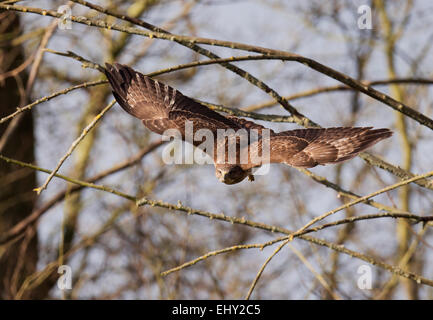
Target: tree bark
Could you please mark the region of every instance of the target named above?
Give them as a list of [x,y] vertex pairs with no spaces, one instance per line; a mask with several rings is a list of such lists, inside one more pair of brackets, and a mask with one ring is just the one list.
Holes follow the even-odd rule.
[[[0,165],[0,233],[3,233],[23,219],[32,212],[37,195],[32,191],[36,184],[36,176],[35,171],[18,167],[2,161]],[[13,299],[26,277],[35,271],[38,258],[37,241],[37,233],[35,228],[29,228],[23,237],[13,242],[0,247],[0,299]],[[0,74],[17,69],[24,61],[23,47],[14,45],[12,42],[21,32],[19,16],[12,12],[0,12]],[[34,137],[33,116],[32,112],[25,112],[20,118],[14,131],[8,138],[3,146],[1,153],[9,157],[30,163],[34,163]],[[10,114],[26,101],[25,90],[27,79],[26,71],[17,72],[0,82],[0,117]],[[0,126],[0,138],[4,135],[11,121]],[[28,294],[22,298],[29,298]]]

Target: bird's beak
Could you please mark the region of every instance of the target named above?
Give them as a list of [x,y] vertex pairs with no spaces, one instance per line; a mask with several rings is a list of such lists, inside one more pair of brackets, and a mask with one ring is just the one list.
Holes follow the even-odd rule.
[[224,181],[226,178],[227,172],[221,170],[217,170],[216,175],[219,181],[224,182]]
[[220,170],[217,177],[218,177],[219,181],[225,184],[233,184],[236,182],[232,180],[231,180],[228,174],[228,171],[224,171]]
[[255,178],[251,175],[244,175],[241,177],[234,177],[229,175],[229,171],[217,170],[216,172],[216,176],[220,182],[222,182],[229,185],[234,184],[241,182],[244,178],[248,176],[250,181],[253,181],[254,179]]
[[221,182],[227,183],[229,179],[228,176],[228,172],[222,172],[221,177]]

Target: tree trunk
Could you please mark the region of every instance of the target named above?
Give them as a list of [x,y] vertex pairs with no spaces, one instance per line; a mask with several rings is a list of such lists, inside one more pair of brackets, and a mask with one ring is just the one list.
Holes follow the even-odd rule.
[[[34,170],[26,169],[1,161],[0,166],[0,233],[5,232],[32,212],[37,195],[32,191],[36,184],[36,175]],[[35,271],[38,257],[36,228],[29,228],[24,236],[12,242],[0,247],[0,299],[13,299],[26,277]],[[21,33],[19,16],[12,12],[0,12],[0,74],[16,69],[24,62],[23,48],[12,44],[13,40]],[[26,162],[34,163],[34,133],[32,112],[24,112],[20,118],[16,128],[6,141],[1,151],[3,155]],[[27,79],[27,72],[23,71],[12,75],[0,82],[0,117],[10,114],[26,101],[25,90]],[[11,122],[0,125],[0,137],[4,137],[4,134]],[[29,294],[22,297],[29,298]]]

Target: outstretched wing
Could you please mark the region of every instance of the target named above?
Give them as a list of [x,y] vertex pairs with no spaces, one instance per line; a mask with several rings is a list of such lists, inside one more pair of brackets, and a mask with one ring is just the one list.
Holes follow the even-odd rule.
[[112,88],[113,94],[117,101],[124,110],[130,114],[142,120],[143,124],[148,128],[156,133],[161,134],[168,129],[177,129],[181,132],[183,137],[185,137],[185,121],[188,120],[193,123],[193,133],[200,129],[208,129],[215,133],[217,129],[226,129],[231,128],[236,130],[241,127],[235,122],[197,102],[185,96],[177,90],[150,78],[138,72],[127,66],[119,64],[115,64],[111,65],[106,63],[106,75]]
[[[261,161],[263,162],[277,163],[284,163],[296,167],[309,168],[320,164],[335,163],[344,161],[353,158],[363,150],[373,145],[383,139],[390,137],[393,133],[388,129],[373,129],[370,127],[340,127],[336,128],[303,129],[287,131],[271,135],[269,144],[270,152],[270,159]],[[256,146],[249,146],[252,154],[259,152],[263,141],[259,140]],[[260,165],[257,163],[250,163],[249,167]]]

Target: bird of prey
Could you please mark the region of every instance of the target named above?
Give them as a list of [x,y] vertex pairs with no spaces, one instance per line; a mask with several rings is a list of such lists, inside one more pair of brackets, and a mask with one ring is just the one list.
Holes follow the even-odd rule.
[[[216,135],[217,130],[244,130],[248,132],[255,129],[258,134],[258,140],[248,140],[247,145],[237,150],[236,161],[227,161],[227,157],[217,159],[216,150],[206,151],[214,161],[216,178],[226,184],[232,184],[239,183],[247,177],[254,181],[252,169],[259,167],[265,163],[284,163],[294,167],[309,168],[330,163],[337,163],[353,158],[363,150],[392,135],[389,129],[374,129],[370,127],[347,127],[299,129],[281,132],[277,133],[258,124],[235,116],[225,116],[184,95],[175,89],[140,73],[127,66],[116,63],[112,65],[107,63],[105,72],[111,86],[114,97],[122,108],[128,113],[141,120],[146,127],[155,133],[162,134],[169,129],[175,129],[179,131],[185,141],[185,121],[192,121],[194,133],[201,129],[209,130]],[[239,163],[241,152],[253,153],[253,145],[257,151],[257,146],[263,143],[264,130],[269,130],[268,138],[269,154],[268,160],[259,162],[251,160],[252,156],[247,156],[247,161]],[[215,141],[216,146],[221,145],[221,141]],[[191,141],[195,146],[199,146],[198,142]],[[227,136],[223,143],[227,143]],[[235,139],[238,146],[239,139]]]

